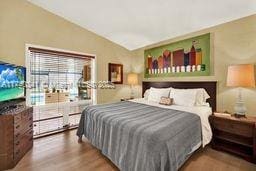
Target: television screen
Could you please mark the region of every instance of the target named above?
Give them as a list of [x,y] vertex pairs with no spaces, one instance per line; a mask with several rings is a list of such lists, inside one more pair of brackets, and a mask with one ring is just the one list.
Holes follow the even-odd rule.
[[25,68],[23,67],[14,66],[9,64],[0,64],[0,102],[6,101],[8,100],[20,98],[25,96],[25,89],[23,85],[24,85],[25,77]]

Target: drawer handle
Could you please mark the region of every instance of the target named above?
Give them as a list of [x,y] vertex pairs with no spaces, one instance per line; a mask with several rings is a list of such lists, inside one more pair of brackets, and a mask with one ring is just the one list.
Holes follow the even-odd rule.
[[16,144],[17,147],[20,143],[20,142],[19,140]]
[[33,133],[33,130],[32,130],[28,133],[31,134]]
[[17,129],[21,126],[19,125],[17,125],[16,128]]
[[16,133],[16,138],[20,136],[20,133],[18,133],[17,135]]
[[29,127],[32,128],[33,126],[33,124],[30,124]]
[[16,116],[15,119],[16,120],[20,120],[22,118],[20,116]]
[[30,117],[29,119],[31,122],[32,118],[32,117]]

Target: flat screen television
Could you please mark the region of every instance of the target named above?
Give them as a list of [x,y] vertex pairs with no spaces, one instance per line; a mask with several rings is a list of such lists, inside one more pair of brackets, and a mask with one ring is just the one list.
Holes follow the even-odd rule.
[[25,80],[25,72],[26,72],[24,67],[17,66],[9,64],[4,63],[0,63],[0,102],[2,102],[25,97],[25,90],[24,86]]

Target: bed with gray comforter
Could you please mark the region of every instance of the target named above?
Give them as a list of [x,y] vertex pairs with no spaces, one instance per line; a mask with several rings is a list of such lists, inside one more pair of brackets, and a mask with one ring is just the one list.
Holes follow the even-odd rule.
[[187,112],[168,109],[132,102],[127,101],[109,104],[90,106],[85,109],[82,114],[77,134],[80,137],[84,136],[107,157],[122,171],[163,171],[167,170],[172,171],[176,171],[188,158],[191,154],[192,148],[201,142],[201,124],[199,116]]

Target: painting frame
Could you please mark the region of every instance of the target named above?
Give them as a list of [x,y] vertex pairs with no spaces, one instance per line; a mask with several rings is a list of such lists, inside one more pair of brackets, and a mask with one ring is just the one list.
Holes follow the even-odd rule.
[[115,84],[123,84],[123,65],[121,64],[112,63],[108,63],[108,81],[109,81]]
[[211,46],[210,33],[206,33],[201,35],[189,38],[152,48],[144,50],[144,78],[179,77],[202,76],[211,76]]

